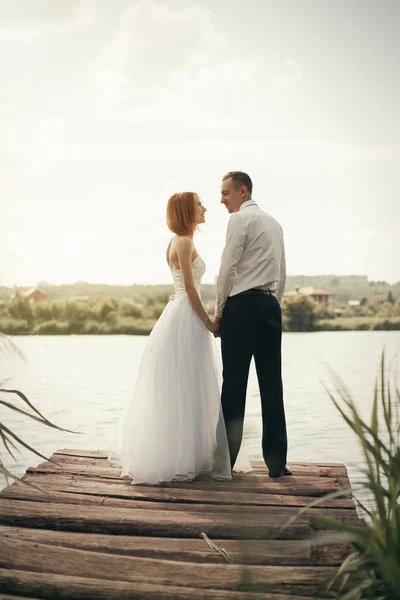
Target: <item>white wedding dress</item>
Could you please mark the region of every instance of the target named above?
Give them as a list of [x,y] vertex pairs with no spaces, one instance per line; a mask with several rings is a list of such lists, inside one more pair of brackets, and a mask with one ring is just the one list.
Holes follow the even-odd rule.
[[[134,395],[121,420],[114,443],[114,449],[121,459],[122,475],[131,475],[133,484],[141,483],[154,484],[176,480],[191,480],[201,473],[209,473],[216,478],[231,479],[230,459],[220,400],[220,375],[221,369],[217,367],[216,342],[194,311],[185,292],[183,277],[180,269],[171,269],[175,291],[149,336],[139,368]],[[205,271],[205,263],[198,254],[192,263],[193,279],[199,295],[201,279]],[[234,470],[251,471],[250,463],[242,455]]]

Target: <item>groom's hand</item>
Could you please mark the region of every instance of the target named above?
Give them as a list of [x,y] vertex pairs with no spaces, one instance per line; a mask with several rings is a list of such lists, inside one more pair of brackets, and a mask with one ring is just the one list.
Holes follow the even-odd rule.
[[218,329],[216,333],[214,335],[215,338],[220,337],[220,330],[221,318],[217,316],[214,319],[215,324],[218,325]]

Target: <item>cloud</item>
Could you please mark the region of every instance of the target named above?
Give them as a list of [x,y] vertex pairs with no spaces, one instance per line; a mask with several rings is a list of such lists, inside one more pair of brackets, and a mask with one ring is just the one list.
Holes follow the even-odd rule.
[[182,11],[173,12],[167,5],[159,5],[152,2],[140,2],[128,8],[121,16],[119,29],[114,34],[92,66],[92,77],[95,82],[105,85],[110,84],[131,84],[137,90],[142,85],[151,86],[155,84],[166,83],[173,71],[206,64],[214,52],[220,50],[226,42],[226,37],[216,32],[211,22],[209,11],[200,6],[191,6]]
[[218,130],[234,129],[238,126],[235,111],[229,110],[235,96],[242,92],[253,76],[262,66],[262,59],[258,54],[236,59],[223,54],[227,38],[215,30],[209,11],[200,6],[192,6],[180,11],[173,11],[168,6],[147,2],[140,2],[126,10],[121,17],[120,26],[91,67],[91,79],[97,92],[94,115],[97,120],[104,122],[141,124],[156,127],[178,123],[192,129],[212,128]]
[[0,8],[0,20],[7,25],[0,26],[0,42],[20,42],[29,43],[46,34],[53,34],[66,33],[76,28],[94,23],[96,16],[96,0],[68,0],[68,2],[56,2],[52,0],[37,0],[30,12],[28,7],[24,7],[23,12],[24,16],[21,20],[21,12],[17,3],[4,3]]
[[142,143],[70,146],[67,151],[70,159],[77,160],[122,159],[188,159],[192,160],[201,159],[213,159],[217,160],[232,159],[236,161],[243,159],[248,160],[264,160],[268,163],[301,165],[302,164],[318,164],[360,162],[400,162],[400,145],[382,146],[362,146],[337,144],[318,140],[283,141],[237,140],[206,140],[191,142]]
[[297,86],[302,83],[304,78],[303,69],[299,62],[291,58],[286,58],[284,61],[284,68],[281,73],[276,74],[273,80],[273,84],[278,87],[287,88]]
[[[90,78],[93,85],[95,99],[92,116],[97,125],[131,125],[146,128],[145,135],[174,138],[178,130],[184,136],[194,134],[205,138],[216,137],[225,134],[240,136],[240,132],[256,126],[259,136],[266,135],[275,136],[283,113],[297,114],[295,93],[288,98],[287,89],[295,91],[304,79],[301,64],[291,58],[271,55],[267,61],[264,55],[253,53],[245,47],[237,48],[225,34],[219,32],[212,21],[212,14],[205,7],[193,5],[183,10],[173,10],[168,6],[146,1],[134,4],[121,15],[120,25],[90,67]],[[253,114],[263,115],[258,122],[254,124]],[[283,118],[283,126],[287,127],[288,118]]]
[[98,118],[103,120],[106,114],[113,123],[145,124],[152,127],[177,123],[186,128],[201,130],[205,128],[216,130],[233,130],[238,128],[237,118],[230,108],[233,99],[228,96],[234,93],[234,88],[240,87],[245,88],[250,78],[262,66],[257,55],[246,59],[230,59],[213,67],[204,66],[197,70],[181,69],[172,73],[164,85],[155,84],[148,90],[147,99],[143,102],[136,98],[134,90],[128,86],[109,85],[95,105]]
[[68,154],[65,144],[67,125],[66,117],[60,116],[53,116],[42,120],[36,125],[26,128],[18,141],[12,145],[10,149],[15,159],[23,162],[25,171],[34,172],[47,172],[63,161]]

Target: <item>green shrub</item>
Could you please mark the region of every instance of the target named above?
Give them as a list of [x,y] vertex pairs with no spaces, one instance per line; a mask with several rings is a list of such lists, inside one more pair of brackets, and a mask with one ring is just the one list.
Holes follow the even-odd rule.
[[97,307],[98,316],[100,321],[105,321],[107,322],[115,320],[116,316],[116,310],[119,304],[114,300],[107,300],[100,303]]
[[386,319],[386,320],[375,323],[371,328],[371,329],[376,330],[400,330],[400,320],[390,320]]
[[367,331],[371,329],[369,323],[365,323],[361,322],[355,325],[354,330],[359,331]]
[[34,321],[34,308],[31,303],[27,300],[22,299],[18,299],[10,303],[8,310],[9,315],[16,320],[24,320],[30,324]]
[[92,334],[96,335],[100,334],[100,329],[101,329],[100,325],[98,321],[96,321],[90,320],[85,322],[83,330],[83,331],[80,333],[89,335]]
[[32,332],[35,335],[63,335],[69,333],[70,323],[53,319],[51,320],[42,322],[37,324],[33,327]]
[[129,317],[140,318],[144,315],[142,315],[142,311],[135,303],[131,301],[125,300],[120,303],[120,307],[119,314],[123,317]]
[[318,322],[316,326],[315,327],[316,330],[321,331],[341,331],[346,330],[346,327],[345,327],[341,324],[334,321],[325,321],[321,322]]
[[58,302],[42,302],[37,304],[35,311],[35,320],[44,321],[50,321],[54,319],[58,319],[61,317],[62,309],[62,303]]
[[141,320],[130,317],[121,318],[120,316],[117,323],[113,329],[113,333],[119,334],[132,335],[146,335],[150,334],[155,324],[156,320],[154,319]]
[[3,317],[0,321],[0,331],[5,334],[10,335],[25,335],[30,333],[30,326],[28,322],[24,319],[17,319],[10,317]]
[[282,308],[283,309],[284,329],[287,331],[296,332],[313,331],[316,327],[317,317],[316,313],[317,305],[312,299],[306,296],[293,297],[285,298]]

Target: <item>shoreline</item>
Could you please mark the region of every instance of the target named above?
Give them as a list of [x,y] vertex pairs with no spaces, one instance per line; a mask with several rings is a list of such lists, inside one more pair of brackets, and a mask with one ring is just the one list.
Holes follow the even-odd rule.
[[[48,327],[46,322],[30,330],[26,328],[2,328],[0,322],[0,330],[2,334],[15,337],[26,336],[62,336],[79,335],[83,336],[100,335],[118,335],[149,336],[156,322],[149,327],[140,327],[140,325],[131,327],[112,325],[105,323],[92,324],[88,327],[83,324],[51,323]],[[367,322],[362,322],[355,324],[331,321],[318,324],[314,327],[309,329],[296,330],[284,329],[282,333],[303,333],[365,331],[400,331],[400,318],[392,321],[387,320]]]

